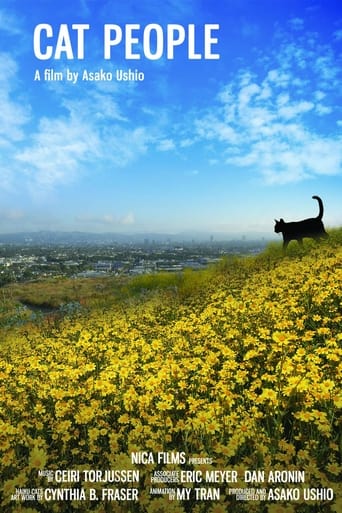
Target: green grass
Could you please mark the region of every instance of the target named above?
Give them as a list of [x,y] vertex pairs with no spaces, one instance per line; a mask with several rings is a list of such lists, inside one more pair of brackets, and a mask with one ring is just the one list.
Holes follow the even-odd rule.
[[[189,269],[177,273],[167,272],[162,272],[131,277],[71,278],[52,278],[24,283],[12,283],[0,288],[0,327],[14,324],[31,318],[30,306],[33,310],[40,309],[55,310],[62,314],[68,313],[68,305],[74,306],[79,304],[80,310],[87,311],[93,309],[107,309],[116,304],[123,304],[128,300],[140,301],[148,295],[155,294],[166,295],[173,300],[183,301],[200,294],[209,287],[213,288],[220,282],[221,278],[227,279],[231,276],[233,286],[239,287],[245,278],[252,272],[262,268],[272,269],[284,258],[298,258],[314,250],[319,245],[314,241],[306,239],[302,249],[296,241],[291,242],[285,255],[282,250],[281,242],[271,242],[262,253],[256,256],[243,257],[228,255],[222,258],[218,264],[210,266],[206,269],[196,271]],[[342,228],[329,230],[329,239],[320,243],[328,246],[333,251],[338,246],[342,245]],[[70,307],[69,311],[75,311]],[[29,306],[25,309],[23,305]]]

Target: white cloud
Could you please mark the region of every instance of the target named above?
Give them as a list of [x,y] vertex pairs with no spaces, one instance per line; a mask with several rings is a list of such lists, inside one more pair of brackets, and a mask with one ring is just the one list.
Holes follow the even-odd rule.
[[133,212],[129,212],[129,213],[119,219],[119,223],[123,225],[131,225],[135,224],[135,216]]
[[107,92],[96,89],[89,93],[85,92],[80,98],[75,97],[71,98],[62,98],[62,105],[64,105],[69,112],[71,117],[75,117],[89,123],[89,119],[95,123],[103,121],[128,121],[127,117],[122,114],[119,102],[114,100],[115,96],[111,91]]
[[340,69],[336,65],[333,60],[331,54],[326,54],[328,55],[324,55],[317,57],[315,64],[316,70],[319,74],[322,81],[329,81],[333,84],[335,80],[340,73]]
[[121,216],[111,214],[95,215],[88,215],[90,214],[80,215],[76,216],[75,220],[77,223],[81,223],[90,227],[96,227],[97,230],[101,226],[105,229],[113,228],[115,227],[131,225],[135,224],[135,216],[133,212],[129,212]]
[[45,117],[40,119],[37,128],[26,141],[26,145],[15,153],[15,159],[20,168],[22,178],[26,178],[27,184],[31,191],[49,189],[59,184],[64,184],[74,181],[91,166],[96,166],[99,160],[102,165],[102,169],[125,166],[146,152],[153,138],[146,128],[132,125],[128,118],[122,115],[118,103],[114,101],[112,94],[105,94],[95,89],[92,93],[79,99],[61,98],[61,104],[69,111],[62,117],[51,118]]
[[[13,58],[5,54],[0,54],[0,144],[12,157],[12,169],[2,165],[3,184],[9,183],[14,174],[19,174],[24,185],[33,189],[46,189],[72,181],[100,161],[103,170],[126,166],[142,156],[152,147],[161,152],[184,148],[209,140],[216,160],[220,154],[227,164],[242,167],[251,167],[270,182],[296,180],[327,172],[334,174],[341,172],[341,156],[338,146],[340,139],[337,135],[320,133],[314,122],[324,123],[324,117],[334,114],[335,105],[330,94],[336,87],[340,72],[330,47],[319,45],[315,33],[309,36],[302,31],[297,33],[296,45],[291,37],[279,32],[277,46],[266,55],[260,57],[258,64],[259,76],[245,68],[223,87],[217,97],[215,105],[198,115],[189,131],[187,122],[194,114],[184,113],[185,125],[172,123],[176,110],[164,108],[158,112],[147,104],[137,112],[133,89],[120,94],[117,84],[108,89],[102,83],[82,90],[82,95],[77,98],[73,88],[57,85],[39,84],[43,87],[54,87],[54,101],[60,109],[58,116],[48,117],[34,120],[23,98],[14,96],[17,66]],[[292,29],[303,29],[302,20],[292,19]],[[88,10],[87,0],[80,0],[81,8]],[[6,19],[0,9],[0,29]],[[24,133],[25,125],[30,122],[30,132]],[[169,7],[177,5],[178,1],[168,3]],[[208,153],[208,161],[214,155]],[[328,164],[323,172],[324,161]],[[139,96],[139,107],[143,103]]]
[[27,177],[34,187],[45,188],[49,188],[58,183],[67,183],[73,179],[83,161],[91,155],[94,156],[97,151],[99,140],[96,133],[91,128],[80,121],[66,118],[54,119],[43,118],[40,122],[38,130],[32,137],[32,144],[16,154],[16,160],[22,167],[22,174]]
[[[51,108],[46,109],[47,115],[42,117],[36,115],[42,108],[31,108],[28,101],[29,93],[25,91],[20,83],[20,68],[12,55],[0,51],[0,187],[4,189],[19,188],[23,191],[37,195],[56,186],[74,181],[101,163],[101,171],[125,166],[141,156],[156,139],[150,130],[136,121],[134,106],[130,107],[129,102],[134,103],[134,96],[131,90],[121,94],[117,93],[117,83],[107,89],[100,84],[95,84],[91,87],[82,89],[82,95],[75,94],[75,88],[57,82],[33,84],[42,90],[42,105],[49,93],[53,92]],[[0,9],[0,26],[8,20]],[[87,3],[83,2],[83,7],[87,8]]]
[[219,119],[215,119],[215,115],[209,115],[200,120],[196,120],[195,124],[195,128],[198,135],[200,139],[216,140],[230,144],[237,144],[240,138],[238,133],[235,128],[224,122]]
[[296,17],[294,18],[292,18],[289,22],[290,27],[294,29],[295,30],[302,30],[304,27],[304,20],[300,18]]
[[17,67],[16,63],[12,57],[5,53],[0,53],[0,146],[8,146],[10,143],[21,140],[24,136],[23,129],[24,125],[28,122],[30,110],[28,106],[24,106],[14,99],[13,91],[16,91],[17,77]]
[[332,107],[323,105],[324,104],[317,103],[315,107],[315,109],[318,114],[323,116],[324,115],[329,114],[333,112],[333,108]]
[[281,118],[290,119],[305,113],[308,112],[314,108],[314,104],[312,102],[308,102],[308,101],[303,100],[292,104],[288,104],[281,107],[278,111],[278,113]]
[[342,40],[342,29],[338,29],[340,30],[335,31],[333,34],[335,40],[340,41]]
[[288,87],[290,79],[291,78],[289,74],[284,72],[281,68],[279,69],[273,69],[268,72],[265,82],[269,84],[270,84],[271,88],[273,85],[284,88]]
[[18,16],[13,15],[11,12],[5,9],[0,9],[0,30],[5,32],[11,35],[19,35],[21,31],[21,27],[19,23]]
[[175,148],[175,144],[173,140],[171,139],[164,139],[160,141],[157,147],[159,150],[160,151],[167,151],[171,150]]
[[12,157],[17,144],[23,142],[25,138],[25,125],[30,121],[30,106],[21,102],[17,87],[18,80],[17,79],[17,65],[13,58],[8,54],[4,53],[0,53],[0,187],[8,191],[16,187],[13,166]]
[[242,107],[246,105],[250,102],[252,98],[260,92],[260,88],[257,84],[253,83],[248,83],[247,85],[241,88],[239,95],[239,101],[240,107]]
[[[264,69],[258,76],[245,69],[224,86],[217,97],[217,104],[195,120],[196,135],[201,140],[209,140],[221,145],[221,150],[215,149],[225,156],[226,164],[240,168],[249,168],[260,174],[267,183],[282,183],[299,181],[310,178],[315,175],[335,175],[342,172],[342,134],[325,131],[321,120],[326,116],[336,115],[336,105],[340,105],[340,89],[336,85],[341,73],[336,64],[331,47],[319,45],[315,36],[306,44],[305,33],[300,40],[301,45],[295,46],[283,33],[280,43],[280,50],[264,61]],[[297,28],[301,28],[302,24],[296,21]],[[305,74],[302,72],[305,62]]]
[[182,148],[186,148],[192,146],[196,141],[196,139],[194,138],[185,138],[181,140],[180,139],[179,146]]
[[193,170],[189,170],[185,172],[185,175],[188,176],[197,176],[199,173],[200,172],[196,169],[191,169]]
[[16,209],[8,209],[10,210],[2,211],[0,213],[0,217],[2,220],[9,221],[19,221],[25,218],[25,214],[22,210]]

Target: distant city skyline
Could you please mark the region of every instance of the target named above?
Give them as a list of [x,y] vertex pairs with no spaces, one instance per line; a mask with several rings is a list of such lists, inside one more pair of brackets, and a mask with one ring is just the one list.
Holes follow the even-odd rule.
[[[0,233],[47,230],[60,231],[135,233],[181,233],[186,231],[237,234],[268,234],[273,237],[274,217],[290,221],[318,215],[317,203],[311,196],[319,195],[325,204],[324,222],[327,228],[342,225],[342,109],[341,92],[342,4],[331,0],[277,0],[209,2],[166,0],[161,8],[157,1],[76,0],[72,2],[47,0],[18,4],[8,0],[2,0],[0,11]],[[106,59],[104,53],[104,25],[112,25],[111,41]],[[167,46],[167,24],[173,27],[174,47]],[[124,35],[130,38],[130,48],[125,55]],[[128,36],[125,26],[136,25]],[[129,58],[129,51],[140,58]],[[146,25],[150,31],[143,36]]]
[[63,244],[72,246],[93,244],[108,245],[113,243],[120,244],[159,244],[197,243],[212,244],[228,242],[250,242],[261,243],[270,241],[276,239],[277,235],[273,233],[251,232],[230,233],[226,232],[216,232],[182,231],[173,233],[151,232],[101,232],[57,231],[37,230],[39,231],[26,232],[0,233],[0,244],[37,245],[41,244],[54,245]]

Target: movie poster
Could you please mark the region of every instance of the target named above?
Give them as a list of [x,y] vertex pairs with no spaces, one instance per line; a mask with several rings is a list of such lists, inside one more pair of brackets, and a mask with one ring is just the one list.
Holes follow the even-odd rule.
[[0,378],[0,464],[1,513],[337,513],[341,511],[341,418],[342,162],[341,59],[342,37],[342,4],[331,0],[122,1],[112,0],[2,0],[0,7]]

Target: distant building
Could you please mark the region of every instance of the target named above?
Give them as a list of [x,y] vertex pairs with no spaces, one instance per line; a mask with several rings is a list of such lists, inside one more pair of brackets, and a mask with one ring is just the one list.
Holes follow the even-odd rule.
[[94,270],[97,272],[112,272],[113,268],[113,263],[109,261],[98,261],[94,266]]

